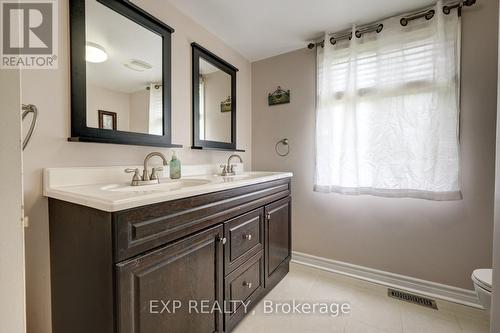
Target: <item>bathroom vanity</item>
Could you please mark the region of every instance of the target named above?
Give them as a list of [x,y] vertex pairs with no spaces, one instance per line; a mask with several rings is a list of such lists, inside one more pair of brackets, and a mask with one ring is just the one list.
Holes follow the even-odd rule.
[[111,167],[104,171],[97,168],[46,169],[44,175],[44,191],[49,200],[53,333],[161,333],[171,332],[182,333],[229,332],[263,296],[267,294],[288,272],[291,255],[291,206],[290,173],[245,173],[230,177],[211,176],[191,176],[178,181],[164,180],[160,184],[133,188],[119,176],[112,185],[102,181],[116,176]]

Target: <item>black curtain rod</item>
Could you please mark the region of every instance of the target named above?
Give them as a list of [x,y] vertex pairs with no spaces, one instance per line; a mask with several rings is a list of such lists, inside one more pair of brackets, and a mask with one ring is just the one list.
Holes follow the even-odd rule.
[[[421,18],[425,17],[426,20],[430,20],[434,17],[435,13],[434,9],[425,9],[423,10],[417,11],[410,15],[401,18],[400,23],[402,26],[406,26],[411,21]],[[451,4],[444,5],[442,10],[444,14],[449,15],[452,9],[458,8],[460,16],[460,11],[462,6],[471,6],[475,4],[477,0],[464,0],[466,1],[461,1]],[[357,38],[361,38],[362,35],[369,32],[375,32],[380,33],[383,29],[383,24],[371,24],[367,26],[363,26],[354,32]],[[337,41],[347,39],[352,40],[352,31],[348,31],[343,33],[337,34],[333,34],[329,41],[333,45],[335,45]],[[317,46],[324,47],[324,40],[314,43],[309,43],[307,47],[310,49],[312,49]]]

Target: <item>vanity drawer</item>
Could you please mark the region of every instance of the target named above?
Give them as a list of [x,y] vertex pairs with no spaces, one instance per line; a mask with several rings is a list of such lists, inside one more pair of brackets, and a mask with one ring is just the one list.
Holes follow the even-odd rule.
[[225,247],[225,272],[227,275],[247,260],[263,249],[264,235],[264,209],[260,208],[230,220],[224,224],[224,233],[228,243]]
[[[226,277],[225,282],[225,294],[226,308],[231,310],[225,313],[225,331],[230,331],[258,301],[264,289],[264,262],[263,249],[249,260]],[[241,303],[244,302],[246,307]]]
[[281,179],[273,181],[262,183],[170,201],[134,208],[113,213],[114,247],[114,262],[119,262],[149,250],[223,222],[253,210],[290,195],[290,179]]

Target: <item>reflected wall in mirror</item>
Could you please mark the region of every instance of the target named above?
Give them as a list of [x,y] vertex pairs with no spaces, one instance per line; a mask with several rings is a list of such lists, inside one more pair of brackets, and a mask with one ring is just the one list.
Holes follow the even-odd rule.
[[222,59],[195,43],[192,43],[193,57],[193,147],[198,149],[206,148],[236,150],[236,68]]
[[231,143],[231,99],[231,76],[223,71],[214,66],[202,58],[199,59],[199,129],[199,138],[202,140],[216,141],[228,143]]
[[116,114],[116,130],[159,135],[163,133],[162,37],[118,13],[95,0],[85,0],[86,23],[86,62],[87,92],[87,127],[114,129],[99,126],[99,110],[105,110]]
[[160,146],[171,147],[171,128],[170,114],[171,92],[171,52],[170,48],[172,28],[145,12],[129,1],[117,0],[71,0],[70,5],[71,41],[72,118],[72,140]]

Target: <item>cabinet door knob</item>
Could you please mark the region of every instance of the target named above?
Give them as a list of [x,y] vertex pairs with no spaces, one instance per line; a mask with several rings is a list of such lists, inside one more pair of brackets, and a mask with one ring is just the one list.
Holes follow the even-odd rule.
[[243,286],[248,288],[251,289],[252,287],[252,283],[250,282],[243,282]]
[[245,234],[243,237],[245,238],[243,239],[250,240],[252,239],[252,235],[250,234]]
[[266,216],[267,220],[270,220],[271,218],[271,213],[267,213]]
[[227,240],[225,237],[221,237],[223,238],[219,238],[218,241],[223,244],[226,244]]

